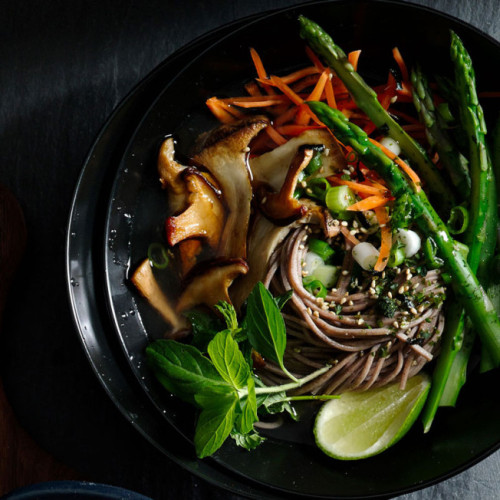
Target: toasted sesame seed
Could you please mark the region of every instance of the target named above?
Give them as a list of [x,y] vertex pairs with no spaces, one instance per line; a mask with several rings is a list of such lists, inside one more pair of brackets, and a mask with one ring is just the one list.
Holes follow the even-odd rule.
[[342,221],[341,224],[342,226],[347,227],[348,225],[347,221]]
[[355,220],[354,220],[352,224],[354,228],[358,228],[359,226],[358,222]]
[[312,194],[312,189],[308,188],[306,190],[307,195],[308,194]]
[[377,299],[380,297],[378,296],[380,295],[376,294],[372,296],[373,299]]
[[410,279],[414,276],[410,273],[407,273],[407,280],[412,280]]
[[386,273],[384,270],[381,275],[381,278],[384,279],[385,279],[386,275]]
[[336,219],[334,219],[333,222],[334,226],[339,226],[339,221]]
[[356,229],[352,229],[351,231],[350,229],[350,234],[354,236],[354,235],[358,234],[359,231]]
[[312,313],[312,311],[310,307],[306,307],[308,308],[306,310],[309,315],[313,314]]
[[409,315],[408,311],[403,311],[401,314],[404,316],[408,316]]
[[304,267],[306,266],[306,262],[304,261],[302,261],[301,266]]
[[402,286],[398,289],[398,292],[399,294],[403,294],[405,290],[405,288],[406,287]]
[[364,324],[364,319],[362,318],[360,318],[357,322],[358,325],[360,325]]
[[416,310],[413,306],[410,310],[410,313],[414,315],[417,315],[418,313],[417,308]]
[[371,282],[371,287],[374,288],[376,287],[376,281],[374,278]]
[[350,175],[351,172],[347,169],[344,169],[342,170],[344,174],[349,175]]
[[292,350],[296,353],[300,353],[301,351],[302,350],[298,347],[296,347]]
[[307,183],[306,181],[302,181],[301,180],[300,185],[302,188],[306,188],[307,187]]
[[349,273],[349,271],[347,270],[343,270],[342,273],[342,275],[347,276]]
[[318,317],[319,317],[319,312],[315,310],[313,313],[313,316]]
[[393,325],[395,328],[399,328],[399,325],[398,321],[395,321],[394,320]]
[[392,299],[393,295],[392,297],[392,292],[389,291],[387,294],[388,298]]
[[367,233],[368,231],[366,228],[362,227],[361,226],[360,231],[363,233]]
[[308,276],[308,272],[306,271],[302,271],[302,276],[304,277]]
[[302,250],[306,247],[302,244],[300,244],[299,247],[300,250]]
[[248,146],[244,148],[243,151],[244,152],[249,152],[250,150],[250,149]]
[[353,306],[354,304],[355,303],[351,300],[350,300],[346,303],[350,306]]
[[337,292],[337,288],[332,288],[331,291],[333,292]]
[[326,311],[327,310],[328,310],[330,305],[327,303],[323,303],[321,307],[321,309]]
[[404,291],[407,292],[410,290],[410,286],[406,285],[404,287]]
[[401,268],[397,267],[395,268],[394,268],[397,275],[398,273],[398,276],[401,272]]
[[340,303],[341,305],[346,303],[347,301],[347,300],[344,296],[340,301]]
[[425,307],[424,305],[420,305],[417,310],[420,314],[421,313],[424,311]]
[[265,195],[262,199],[261,203],[264,204],[267,202],[267,198]]
[[319,172],[319,173],[323,173],[324,171],[324,167],[320,167]]
[[307,237],[309,236],[305,235],[303,236],[301,241],[305,241],[309,238]]

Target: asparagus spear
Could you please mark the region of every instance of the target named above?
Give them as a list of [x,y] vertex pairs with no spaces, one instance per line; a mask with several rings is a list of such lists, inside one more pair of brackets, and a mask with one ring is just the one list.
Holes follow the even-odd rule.
[[419,67],[418,67],[411,72],[411,78],[413,89],[413,98],[414,104],[426,128],[426,132],[429,142],[435,149],[438,153],[440,159],[447,171],[453,184],[456,188],[462,199],[467,199],[470,193],[471,183],[468,167],[468,161],[455,147],[446,130],[441,127],[440,120],[436,113],[432,95],[426,78]]
[[500,323],[495,310],[488,297],[479,283],[476,277],[456,246],[446,227],[428,200],[426,194],[416,186],[409,182],[394,162],[387,157],[379,148],[372,144],[364,131],[351,122],[339,111],[319,102],[309,102],[308,104],[317,117],[329,128],[340,141],[351,146],[366,165],[374,169],[385,181],[395,197],[407,194],[410,200],[415,216],[415,221],[425,235],[434,239],[439,253],[443,259],[447,270],[452,275],[452,283],[455,293],[471,319],[483,342],[488,347],[496,366],[500,365]]
[[319,55],[321,55],[342,81],[352,96],[358,107],[363,110],[377,127],[386,128],[393,139],[399,142],[402,150],[412,163],[417,166],[420,174],[434,195],[444,214],[446,213],[455,205],[454,196],[439,174],[421,146],[408,135],[402,128],[386,111],[381,105],[374,90],[365,83],[361,76],[357,73],[349,62],[344,52],[319,25],[301,15],[299,21],[301,25],[301,35]]

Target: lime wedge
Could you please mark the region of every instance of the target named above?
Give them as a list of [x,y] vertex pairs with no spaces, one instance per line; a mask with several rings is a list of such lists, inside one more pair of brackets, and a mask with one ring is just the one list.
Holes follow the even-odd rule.
[[331,457],[342,460],[355,460],[369,457],[382,452],[402,438],[410,428],[420,413],[430,388],[430,377],[422,373],[409,379],[404,390],[400,390],[398,383],[388,385],[383,387],[362,392],[351,392],[342,394],[340,398],[330,400],[322,406],[316,418],[314,429],[316,442],[320,449]]

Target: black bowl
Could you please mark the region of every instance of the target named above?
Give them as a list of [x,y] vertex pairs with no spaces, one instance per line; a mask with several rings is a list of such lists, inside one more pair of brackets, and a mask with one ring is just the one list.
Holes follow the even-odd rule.
[[[428,72],[446,72],[448,65],[449,30],[453,29],[462,37],[473,58],[480,89],[497,89],[500,85],[500,76],[488,74],[492,60],[499,59],[500,47],[496,42],[473,28],[447,16],[422,7],[386,1],[340,1],[311,3],[270,14],[247,24],[224,37],[189,61],[181,72],[167,83],[142,120],[128,146],[117,170],[108,208],[104,250],[107,298],[117,337],[129,362],[131,372],[164,418],[166,431],[173,429],[189,440],[193,438],[194,412],[166,393],[152,376],[145,363],[144,350],[150,340],[163,336],[164,324],[128,284],[128,272],[145,256],[149,243],[163,240],[163,225],[166,212],[164,196],[158,185],[155,164],[159,144],[166,135],[173,134],[178,141],[178,150],[187,152],[199,133],[217,124],[203,105],[207,97],[241,92],[242,85],[254,75],[247,49],[252,46],[258,50],[270,72],[281,73],[305,63],[304,44],[298,35],[297,17],[301,13],[319,22],[345,50],[363,49],[360,71],[374,81],[385,77],[391,64],[391,48],[398,45],[408,62],[420,61]],[[463,391],[457,409],[441,410],[430,433],[424,436],[418,425],[398,444],[381,455],[360,462],[337,462],[323,455],[312,442],[311,419],[305,418],[301,424],[285,425],[278,433],[272,434],[262,446],[250,453],[238,448],[228,441],[214,457],[206,460],[274,493],[322,498],[376,497],[399,494],[429,485],[458,472],[483,458],[500,446],[500,401],[490,397],[499,375],[494,372],[484,376],[474,375]]]

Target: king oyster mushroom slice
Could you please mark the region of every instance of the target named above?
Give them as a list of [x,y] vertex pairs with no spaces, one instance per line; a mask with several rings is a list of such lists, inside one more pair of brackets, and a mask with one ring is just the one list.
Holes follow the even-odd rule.
[[203,238],[215,250],[218,246],[224,225],[225,215],[224,207],[217,191],[203,175],[194,167],[189,167],[182,172],[181,176],[186,186],[188,207],[178,215],[166,218],[166,230],[167,240],[170,246],[174,246],[182,241],[193,238]]
[[180,297],[176,307],[177,314],[201,305],[212,307],[220,301],[231,302],[229,295],[228,290],[232,283],[239,275],[248,273],[249,267],[245,260],[237,258],[231,259],[221,259],[209,261],[198,264],[197,271],[187,285]]
[[267,184],[272,187],[275,192],[280,191],[287,175],[288,169],[292,162],[300,147],[306,145],[323,145],[325,148],[322,158],[322,171],[314,174],[316,176],[326,177],[335,173],[345,168],[346,164],[345,158],[338,144],[328,131],[324,129],[316,129],[307,131],[269,152],[261,155],[250,160],[250,166],[254,184]]
[[160,148],[157,167],[160,180],[162,187],[167,190],[169,206],[172,213],[175,213],[184,208],[188,194],[186,190],[186,186],[181,174],[187,168],[180,164],[174,159],[175,153],[175,143],[173,137],[169,137],[165,139]]
[[268,219],[261,213],[257,213],[252,223],[248,243],[248,257],[247,262],[249,266],[249,272],[238,279],[231,288],[230,293],[232,302],[237,309],[239,309],[254,287],[259,281],[263,281],[267,273],[270,259],[274,251],[292,229],[293,225],[285,226],[278,226]]
[[171,336],[179,336],[179,332],[188,332],[188,325],[186,319],[176,312],[170,301],[165,295],[161,289],[155,278],[149,259],[145,259],[138,267],[132,276],[131,281],[144,298],[157,310],[162,317],[172,328]]
[[256,197],[259,204],[259,208],[269,219],[274,221],[277,225],[288,225],[306,214],[307,209],[294,195],[299,177],[302,171],[306,168],[313,156],[314,150],[310,147],[300,145],[289,167],[284,181],[280,190],[276,193],[268,184],[262,184],[256,187]]
[[267,118],[257,116],[233,124],[221,126],[205,138],[205,146],[193,159],[196,164],[202,165],[212,174],[221,190],[224,203],[227,209],[227,217],[216,256],[227,258],[246,258],[246,244],[252,196],[252,188],[247,160],[249,142],[270,123]]

